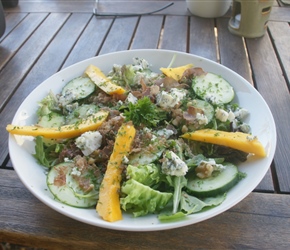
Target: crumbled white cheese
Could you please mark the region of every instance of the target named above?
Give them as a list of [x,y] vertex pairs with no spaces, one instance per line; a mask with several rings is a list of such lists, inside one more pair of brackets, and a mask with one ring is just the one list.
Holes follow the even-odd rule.
[[223,171],[225,168],[226,167],[221,164],[217,164],[214,159],[210,159],[207,161],[202,160],[199,164],[195,169],[195,170],[197,177],[201,178],[202,179],[211,177],[213,171]]
[[147,69],[149,68],[149,64],[147,60],[140,58],[136,57],[134,58],[133,59],[133,65],[132,65],[134,70],[137,71]]
[[229,111],[228,114],[228,119],[230,122],[234,121],[235,117],[235,114],[231,111]]
[[97,131],[90,131],[83,133],[81,136],[76,139],[76,145],[83,153],[86,156],[92,153],[92,152],[100,147],[102,142],[102,135]]
[[249,114],[248,110],[244,109],[245,108],[242,108],[238,109],[238,110],[234,112],[236,118],[240,120],[242,120]]
[[119,106],[123,105],[123,101],[119,100],[117,103],[118,107]]
[[71,172],[71,175],[78,176],[82,175],[81,174],[81,173],[78,169],[77,167],[74,167]]
[[95,108],[90,107],[86,112],[86,117],[90,117],[88,116],[95,114],[96,112]]
[[204,114],[198,113],[196,114],[196,118],[197,120],[199,125],[204,125],[208,124],[208,119]]
[[158,137],[153,134],[152,135],[151,141],[155,141]]
[[173,88],[169,91],[171,92],[161,91],[157,96],[157,105],[163,108],[172,108],[178,104],[186,95],[186,91],[182,89]]
[[68,112],[73,112],[76,108],[80,107],[79,106],[78,102],[74,102],[76,103],[69,104],[65,106],[65,107]]
[[168,151],[164,153],[164,160],[162,164],[162,172],[165,174],[175,176],[183,176],[187,173],[188,169],[188,168],[187,164],[178,157],[175,153],[171,151]]
[[215,113],[215,117],[219,120],[223,122],[226,122],[228,120],[229,114],[228,112],[220,108],[217,108]]
[[125,155],[122,159],[122,163],[127,164],[129,163],[129,160]]
[[72,162],[74,161],[66,157],[64,158],[64,162]]
[[126,99],[126,102],[134,104],[139,100],[131,93],[129,93]]
[[59,104],[60,103],[62,107],[64,107],[68,104],[75,100],[76,98],[75,92],[74,94],[72,91],[67,91],[64,95],[60,96],[59,100]]
[[209,93],[208,93],[204,95],[204,100],[205,100],[210,103],[215,104],[217,104],[217,97],[213,95],[212,95]]
[[160,136],[165,137],[167,139],[172,135],[174,134],[174,131],[169,129],[164,129],[166,128],[159,130],[157,131],[157,135]]
[[210,158],[206,161],[203,160],[199,163],[206,163],[210,164],[214,166],[214,170],[218,170],[221,171],[225,169],[226,168],[225,166],[221,164],[217,164],[215,160]]
[[249,125],[245,123],[244,123],[240,125],[239,124],[238,129],[245,133],[250,133],[251,132],[251,128],[250,125]]

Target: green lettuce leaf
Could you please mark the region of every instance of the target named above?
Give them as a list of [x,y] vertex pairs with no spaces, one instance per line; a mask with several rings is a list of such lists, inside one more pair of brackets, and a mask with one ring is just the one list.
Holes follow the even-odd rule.
[[179,206],[182,196],[182,190],[187,184],[187,179],[183,176],[166,176],[166,179],[173,188],[174,186],[173,203],[173,214],[178,212]]
[[136,217],[145,215],[149,213],[155,213],[161,210],[165,207],[172,197],[172,193],[160,192],[138,182],[132,179],[130,179],[122,185],[121,192],[126,195],[125,197],[120,199],[121,206],[123,210],[132,212],[135,218]]
[[128,165],[127,170],[127,176],[129,179],[133,179],[147,186],[149,186],[151,187],[156,184],[160,181],[160,171],[158,167],[154,164],[148,164],[144,165],[135,166],[131,165]]
[[43,142],[43,137],[41,136],[37,136],[35,139],[35,154],[33,156],[37,159],[38,163],[39,163],[44,166],[48,168],[50,167],[50,163],[46,156],[46,155]]
[[193,196],[188,195],[187,193],[183,191],[182,194],[180,204],[180,211],[176,213],[164,212],[158,215],[158,219],[162,222],[167,222],[178,221],[184,219],[187,215],[204,211],[208,209],[210,209],[219,205],[225,200],[226,196],[226,194],[221,195],[214,197],[210,197],[203,199],[199,199]]
[[226,194],[224,194],[214,197],[210,197],[202,199],[199,199],[193,196],[189,195],[185,192],[182,192],[181,205],[181,210],[188,214],[196,213],[204,210],[207,209],[215,207],[219,205],[225,200],[226,196]]
[[63,144],[57,144],[59,143],[52,144],[48,146],[45,145],[44,138],[41,136],[37,136],[35,139],[35,154],[33,154],[33,155],[38,162],[40,164],[48,168],[54,166],[58,159],[58,156],[61,151],[63,147]]

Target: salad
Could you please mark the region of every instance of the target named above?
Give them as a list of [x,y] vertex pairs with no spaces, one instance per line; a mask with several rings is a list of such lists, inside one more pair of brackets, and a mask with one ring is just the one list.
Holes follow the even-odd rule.
[[231,85],[220,76],[203,70],[190,64],[174,68],[161,68],[159,72],[153,72],[148,62],[141,58],[134,58],[132,64],[124,65],[113,65],[111,71],[106,75],[94,65],[90,65],[82,75],[66,83],[60,94],[51,92],[39,103],[37,113],[38,119],[37,124],[26,126],[8,125],[6,129],[13,134],[35,136],[35,159],[47,169],[47,186],[57,200],[71,206],[82,208],[95,207],[98,214],[105,220],[113,222],[122,219],[123,210],[136,217],[156,213],[161,222],[182,218],[190,214],[200,212],[219,205],[225,200],[227,192],[243,178],[247,177],[236,167],[252,154],[265,157],[265,151],[258,138],[252,135],[250,125],[244,122],[249,112],[233,102],[235,93]]

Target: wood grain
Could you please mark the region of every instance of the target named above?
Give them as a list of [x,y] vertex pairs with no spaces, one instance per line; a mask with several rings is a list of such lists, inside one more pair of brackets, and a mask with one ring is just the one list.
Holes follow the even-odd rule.
[[229,20],[228,18],[217,18],[218,44],[221,64],[231,69],[236,72],[243,77],[252,84],[253,84],[252,76],[246,49],[244,45],[244,42],[242,37],[231,34],[227,28]]
[[160,35],[162,31],[163,25],[163,16],[142,16],[140,19],[134,38],[133,37],[132,43],[130,49],[157,49],[160,41]]
[[[251,249],[255,248],[264,249],[286,249],[290,247],[290,239],[288,235],[290,224],[290,196],[285,195],[253,193],[240,203],[226,212],[204,222],[181,228],[155,232],[124,232],[105,229],[84,224],[59,214],[36,199],[21,185],[14,171],[0,170],[0,200],[1,206],[0,229],[0,241],[8,241],[12,243],[41,247],[48,249],[94,249],[98,248],[109,249],[115,248],[122,249],[231,249]],[[23,216],[18,216],[20,211]]]
[[274,159],[276,167],[275,171],[276,171],[279,181],[279,187],[281,192],[290,192],[290,178],[289,167],[290,157],[289,153],[290,143],[290,135],[287,131],[290,126],[290,100],[289,91],[279,63],[273,49],[269,49],[273,46],[267,33],[264,37],[256,39],[247,39],[246,42],[248,47],[250,60],[254,74],[255,86],[256,84],[258,90],[265,99],[271,110],[277,125],[277,147]]
[[5,16],[5,20],[6,26],[5,31],[1,38],[0,37],[0,42],[5,39],[5,38],[16,26],[21,20],[27,16],[27,13],[20,13],[22,14],[16,13],[10,13]]
[[[19,7],[4,10],[7,24],[5,33],[0,40],[0,154],[0,241],[50,249],[192,249],[290,249],[289,231],[290,225],[290,157],[289,153],[290,143],[290,104],[289,87],[290,57],[289,28],[290,14],[289,7],[280,7],[278,3],[273,7],[267,31],[264,37],[255,39],[245,39],[231,34],[227,28],[229,13],[224,17],[216,19],[209,19],[192,16],[187,10],[184,0],[174,1],[174,6],[155,15],[119,18],[112,17],[98,18],[92,14],[93,0],[85,1],[64,1],[20,0]],[[250,195],[231,209],[207,221],[181,228],[156,232],[123,232],[105,229],[87,225],[64,216],[51,209],[37,199],[23,186],[12,167],[7,148],[8,135],[5,130],[6,124],[10,123],[18,107],[34,88],[47,78],[61,69],[80,61],[96,55],[123,50],[141,48],[157,48],[178,50],[202,56],[225,65],[240,74],[257,88],[271,109],[276,123],[278,140],[276,153],[271,167],[262,181]],[[154,3],[162,4],[169,1],[151,1],[143,3],[148,7]]]
[[[6,82],[11,87],[17,82],[21,81],[23,82],[5,107],[5,109],[1,115],[0,128],[4,131],[7,124],[11,122],[14,114],[21,103],[33,89],[46,79],[59,70],[74,45],[80,34],[86,25],[90,17],[83,14],[74,14],[69,17],[69,14],[59,13],[52,14],[39,28],[31,37],[8,64],[8,67],[1,72],[0,79],[7,79]],[[8,137],[7,133],[0,133],[0,137],[3,143],[0,153],[1,164],[4,161],[8,154],[7,141]],[[22,64],[17,67],[22,65],[21,69],[22,78],[16,80],[14,76],[16,70],[14,64]],[[27,58],[36,64],[26,77],[22,79],[28,72],[31,66],[25,64],[24,62],[28,62]],[[79,25],[75,27],[76,21]],[[53,63],[51,63],[51,58],[53,58]],[[60,28],[61,32],[57,33]],[[50,40],[54,37],[53,41]]]
[[[6,125],[10,123],[19,106],[35,87],[39,85],[43,80],[50,76],[45,73],[56,73],[54,72],[49,72],[47,65],[42,65],[45,70],[39,71],[39,64],[41,60],[37,62],[31,74],[25,78],[32,66],[43,52],[49,43],[51,41],[68,17],[68,14],[51,14],[38,28],[23,45],[13,54],[13,58],[8,62],[2,70],[0,76],[1,87],[4,90],[0,92],[1,97],[0,106],[2,109],[0,123],[0,128],[3,133],[0,133],[1,146],[0,151],[0,163],[2,165],[8,154],[8,150],[7,145],[8,135],[5,130]],[[18,30],[19,28],[11,33],[12,38],[7,39],[16,39]],[[5,47],[5,41],[1,42],[0,50]],[[41,22],[46,15],[42,14],[40,20]],[[14,93],[13,97],[9,101],[9,96]],[[21,23],[20,25],[25,29],[26,25]],[[11,45],[11,50],[17,50],[12,47],[16,45]],[[18,31],[22,33],[22,29]],[[40,75],[44,75],[42,79]],[[18,90],[15,89],[19,86]],[[33,19],[34,14],[32,16]]]
[[[35,48],[30,47],[30,51],[28,46],[26,50],[22,50],[23,53],[22,58],[25,59],[25,64],[22,60],[22,66],[21,61],[17,60],[10,60],[17,52],[24,43],[29,37],[33,31],[37,29],[37,28],[47,15],[43,13],[41,14],[32,14],[27,16],[24,21],[20,22],[20,24],[1,42],[0,53],[0,62],[1,76],[0,80],[2,89],[0,93],[0,110],[2,110],[5,104],[21,80],[24,76],[23,73],[28,70],[31,66],[35,59],[33,55],[29,56],[29,52],[33,49],[37,49],[37,47]],[[8,62],[9,67],[3,68],[4,64]],[[41,47],[41,43],[36,42],[36,45]],[[17,71],[21,66],[22,71]]]
[[128,50],[130,46],[132,39],[134,33],[139,19],[138,17],[125,17],[121,18],[116,18],[113,23],[111,29],[110,29],[105,41],[104,42],[99,53],[100,54],[104,54],[117,51],[124,50]]
[[173,49],[179,51],[186,52],[187,50],[187,44],[188,34],[187,30],[188,26],[188,18],[185,16],[166,16],[164,25],[163,36],[161,41],[160,42],[160,48],[164,49],[173,50]]
[[288,88],[290,88],[290,45],[289,41],[290,33],[289,24],[285,22],[270,22],[269,21],[268,26],[273,43],[277,51],[278,57],[279,60],[282,68],[283,74],[288,84]]
[[64,63],[62,67],[63,69],[73,64],[97,55],[106,37],[108,32],[111,27],[113,20],[112,18],[103,19],[99,19],[93,16],[92,16],[90,20],[84,30],[80,35],[79,39],[76,42]]
[[214,29],[214,19],[206,18],[202,18],[194,16],[190,17],[189,41],[189,52],[196,55],[201,56],[214,61],[218,62],[216,42],[215,34]]

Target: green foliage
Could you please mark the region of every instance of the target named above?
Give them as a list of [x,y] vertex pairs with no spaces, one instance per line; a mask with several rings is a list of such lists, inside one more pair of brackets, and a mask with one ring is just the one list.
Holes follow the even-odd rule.
[[153,213],[157,212],[161,210],[165,207],[172,197],[172,193],[160,192],[138,182],[132,179],[131,179],[124,183],[121,190],[124,195],[125,193],[127,197],[119,199],[123,210],[132,212],[135,217],[141,216],[145,215],[149,213]]
[[158,123],[166,118],[166,113],[158,109],[155,104],[152,103],[149,97],[145,97],[143,98],[138,100],[135,104],[129,102],[128,109],[129,110],[125,110],[124,114],[126,118],[126,121],[132,121],[134,125],[138,127],[139,126],[143,125],[149,128],[154,127],[156,127]]

